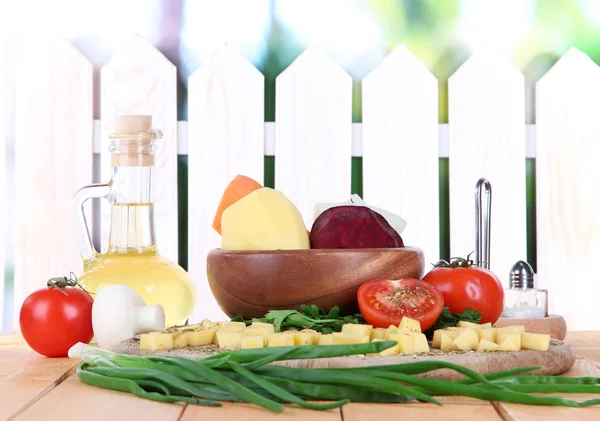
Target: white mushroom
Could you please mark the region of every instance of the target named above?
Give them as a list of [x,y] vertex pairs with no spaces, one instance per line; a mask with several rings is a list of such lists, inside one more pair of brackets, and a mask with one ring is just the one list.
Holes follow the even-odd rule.
[[163,330],[165,326],[165,313],[162,305],[147,306],[142,297],[133,289],[125,285],[115,284],[102,289],[95,298],[92,309],[92,321],[94,334],[99,347],[108,350],[113,351],[116,345],[122,341],[131,338],[137,334]]

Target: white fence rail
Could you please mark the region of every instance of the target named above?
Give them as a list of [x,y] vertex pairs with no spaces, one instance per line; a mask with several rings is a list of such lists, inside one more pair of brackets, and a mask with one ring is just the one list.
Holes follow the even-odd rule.
[[[525,125],[523,77],[505,57],[489,51],[476,52],[449,80],[449,125],[438,125],[438,82],[407,48],[400,46],[363,79],[362,124],[351,123],[352,93],[351,77],[320,48],[310,47],[276,79],[276,123],[264,123],[264,77],[245,57],[226,45],[188,78],[188,123],[176,121],[175,67],[151,46],[137,36],[100,70],[100,122],[93,123],[93,67],[71,44],[50,37],[29,39],[13,66],[17,81],[2,101],[11,111],[0,136],[0,151],[4,150],[5,133],[14,148],[15,199],[0,204],[0,213],[14,206],[15,220],[2,222],[14,225],[15,317],[26,294],[44,285],[48,277],[82,269],[66,207],[77,188],[92,181],[92,152],[100,154],[102,180],[107,180],[106,136],[115,113],[150,113],[165,136],[159,155],[156,193],[158,246],[163,256],[175,260],[178,254],[176,153],[189,154],[189,271],[196,284],[199,298],[193,319],[223,316],[212,297],[205,276],[205,256],[209,249],[219,246],[219,237],[210,226],[222,189],[239,172],[263,181],[263,155],[275,155],[275,185],[296,203],[309,226],[314,202],[345,200],[350,193],[350,156],[363,156],[364,200],[398,213],[408,220],[404,243],[424,248],[427,261],[437,261],[439,248],[438,157],[450,157],[450,222],[451,255],[464,255],[473,249],[473,189],[478,178],[485,176],[493,183],[491,268],[505,281],[511,264],[526,257],[525,158],[537,155],[537,216],[539,285],[549,289],[551,312],[563,314],[572,329],[598,328],[600,285],[594,277],[594,258],[600,251],[600,195],[595,194],[599,171],[600,121],[595,115],[595,101],[600,95],[600,69],[583,53],[571,49],[538,84],[535,127]],[[0,159],[0,173],[4,174],[5,159]],[[0,192],[8,185],[0,177]],[[12,83],[5,78],[2,92]]]

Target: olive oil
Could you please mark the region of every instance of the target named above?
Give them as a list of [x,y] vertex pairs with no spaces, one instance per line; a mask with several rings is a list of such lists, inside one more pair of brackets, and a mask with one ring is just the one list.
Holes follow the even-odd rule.
[[[79,190],[73,197],[72,216],[75,222],[77,241],[84,264],[84,272],[79,277],[78,282],[91,293],[99,293],[104,287],[114,284],[123,284],[132,288],[140,294],[147,305],[162,305],[166,314],[165,326],[183,325],[192,312],[196,301],[195,287],[186,271],[178,265],[160,256],[155,239],[153,189],[155,140],[162,138],[162,132],[151,128],[151,116],[118,116],[115,122],[116,132],[109,135],[112,167],[112,176],[109,183],[90,185]],[[101,254],[94,250],[82,205],[90,198],[104,198],[112,204],[108,252]],[[114,308],[117,312],[125,309]]]

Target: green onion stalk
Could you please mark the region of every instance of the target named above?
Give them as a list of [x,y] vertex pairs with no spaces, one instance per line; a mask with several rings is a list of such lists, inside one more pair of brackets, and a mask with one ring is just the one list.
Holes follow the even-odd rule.
[[[69,352],[69,357],[81,359],[82,363],[76,372],[82,382],[92,386],[129,393],[146,399],[164,402],[184,402],[196,405],[220,407],[223,402],[248,402],[277,413],[284,411],[285,405],[290,404],[313,410],[326,410],[340,407],[350,402],[391,403],[418,401],[442,405],[436,397],[449,395],[466,396],[482,400],[546,406],[585,407],[600,404],[600,398],[578,402],[555,396],[535,396],[531,394],[558,393],[600,393],[600,377],[567,378],[555,376],[524,375],[541,368],[534,366],[495,372],[483,375],[466,367],[443,361],[427,361],[366,367],[307,369],[270,364],[284,360],[326,358],[377,353],[396,345],[396,341],[378,341],[365,344],[288,346],[229,351],[196,360],[172,356],[135,356],[119,354],[81,343],[74,345]],[[455,382],[416,376],[440,369],[450,369],[465,377]]]

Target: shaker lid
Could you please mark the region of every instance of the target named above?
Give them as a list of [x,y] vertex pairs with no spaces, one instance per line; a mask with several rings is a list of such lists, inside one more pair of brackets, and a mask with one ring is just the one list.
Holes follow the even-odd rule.
[[531,266],[525,261],[520,260],[514,264],[510,272],[510,288],[535,288],[534,281],[534,272]]
[[116,132],[121,133],[133,133],[146,131],[152,128],[152,115],[116,115],[114,121],[114,127]]

